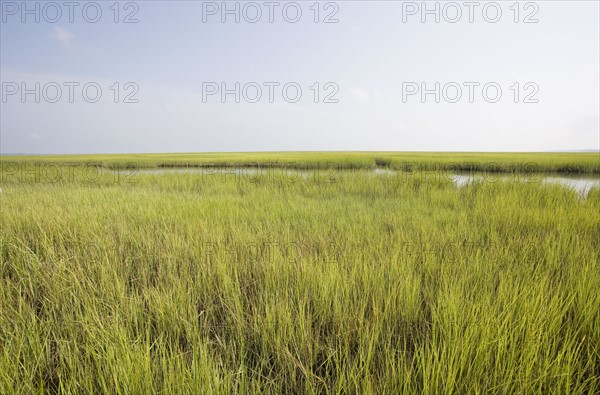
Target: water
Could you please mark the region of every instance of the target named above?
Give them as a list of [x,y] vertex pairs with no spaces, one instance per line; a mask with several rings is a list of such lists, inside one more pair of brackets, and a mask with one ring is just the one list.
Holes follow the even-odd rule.
[[475,181],[500,182],[498,181],[508,182],[539,183],[549,185],[559,185],[574,190],[581,197],[586,198],[592,188],[600,188],[600,178],[596,178],[579,176],[559,176],[537,175],[526,176],[504,175],[485,175],[476,173],[470,174],[454,174],[452,177],[453,183],[458,187],[464,187]]
[[[521,175],[470,173],[458,173],[445,175],[442,179],[450,181],[457,187],[465,187],[476,181],[491,182],[508,182],[539,183],[549,185],[560,185],[575,191],[583,198],[587,197],[592,188],[600,188],[600,178],[596,176],[575,176],[532,174],[527,176]],[[192,167],[188,168],[166,168],[140,169],[137,174],[167,174],[182,173],[201,174],[207,176],[220,174],[225,175],[232,175],[254,177],[273,175],[284,175],[297,178],[306,178],[317,170],[273,168],[253,168],[249,167],[229,168],[211,168]],[[378,176],[393,176],[403,174],[399,171],[386,168],[376,168],[371,173]],[[409,174],[405,177],[419,177],[419,174]],[[423,178],[427,177],[428,172],[424,171]],[[324,175],[328,170],[319,170]],[[335,171],[329,170],[335,176]],[[436,173],[437,177],[442,176]]]
[[379,175],[395,175],[396,173],[396,171],[390,169],[384,168],[377,168],[374,170],[374,174]]
[[545,177],[542,181],[542,183],[553,184],[558,184],[563,186],[574,190],[582,197],[587,197],[589,193],[592,188],[600,188],[600,179],[571,178],[563,177]]

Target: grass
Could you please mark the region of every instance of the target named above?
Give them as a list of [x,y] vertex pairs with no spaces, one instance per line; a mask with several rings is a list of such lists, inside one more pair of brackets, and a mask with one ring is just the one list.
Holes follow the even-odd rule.
[[[77,172],[53,182],[31,176],[17,177],[10,168],[1,185],[0,292],[0,393],[427,393],[590,393],[600,393],[600,190],[594,188],[585,199],[562,186],[520,182],[477,182],[459,189],[442,177],[375,176],[368,170],[340,170],[332,177],[289,178],[276,171],[273,176],[242,179],[234,175],[179,173],[157,174],[138,173],[131,179],[117,179],[107,171],[92,181]],[[506,154],[506,163],[537,161],[539,167],[565,166],[595,173],[594,157],[565,155],[534,157]],[[261,156],[232,154],[223,156],[193,155],[188,163],[257,161]],[[175,163],[177,157],[84,157],[91,161],[142,161],[143,165]],[[369,169],[384,154],[344,154],[347,162]],[[284,160],[320,164],[335,160],[335,154],[316,154],[303,161],[291,155]],[[451,158],[448,153],[432,159],[411,153],[424,163]],[[389,154],[391,168],[405,156]],[[63,158],[57,158],[62,175],[67,173]],[[30,161],[51,160],[41,157],[20,159]],[[492,157],[472,157],[482,162]]]
[[62,165],[78,165],[91,164],[113,168],[120,167],[130,164],[138,168],[177,167],[221,167],[262,166],[298,168],[312,168],[329,165],[341,169],[372,169],[376,167],[388,167],[394,169],[414,168],[420,170],[459,170],[501,172],[548,172],[600,174],[600,152],[592,153],[454,153],[434,152],[430,153],[398,152],[265,152],[261,153],[198,153],[152,154],[84,155],[9,156],[1,157],[8,172],[12,164],[41,164],[58,163]]

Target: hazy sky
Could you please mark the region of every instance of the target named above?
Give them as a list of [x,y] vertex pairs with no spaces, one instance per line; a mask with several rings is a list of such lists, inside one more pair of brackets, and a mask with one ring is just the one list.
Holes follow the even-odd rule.
[[0,153],[85,153],[308,150],[529,151],[600,148],[599,104],[599,1],[479,2],[324,1],[238,2],[165,1],[107,2],[26,2],[1,0],[1,79],[2,85]]

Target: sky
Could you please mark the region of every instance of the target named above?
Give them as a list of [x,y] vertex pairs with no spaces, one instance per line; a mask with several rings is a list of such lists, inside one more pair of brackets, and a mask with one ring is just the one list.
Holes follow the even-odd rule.
[[259,1],[253,2],[167,1],[29,2],[0,0],[0,78],[2,85],[0,108],[0,153],[70,154],[85,153],[281,151],[546,151],[600,149],[599,1],[406,2],[402,1]]

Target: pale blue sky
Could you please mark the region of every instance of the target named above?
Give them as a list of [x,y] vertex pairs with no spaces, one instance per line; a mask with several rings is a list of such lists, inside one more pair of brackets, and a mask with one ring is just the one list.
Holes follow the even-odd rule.
[[[25,24],[21,20],[21,2],[1,1],[0,67],[2,84],[1,121],[1,153],[84,153],[307,150],[534,151],[600,148],[599,109],[599,3],[595,1],[544,1],[519,3],[519,23],[514,23],[513,1],[498,2],[503,14],[497,23],[488,23],[481,14],[485,1],[474,11],[474,23],[468,22],[467,8],[459,1],[463,15],[457,23],[435,22],[432,15],[422,24],[420,14],[403,16],[403,11],[410,11],[411,2],[336,1],[338,23],[314,23],[313,1],[299,2],[303,14],[298,23],[287,23],[282,16],[283,0],[274,12],[275,22],[268,23],[268,8],[258,1],[264,15],[258,23],[220,21],[220,14],[202,16],[211,2],[136,1],[138,23],[114,23],[113,2],[98,2],[103,13],[98,23],[88,23],[82,16],[81,7],[75,9],[74,22],[70,23],[66,7],[58,23],[46,21],[41,10],[48,2],[40,2],[40,23],[27,14]],[[217,94],[202,101],[202,89],[205,82],[225,83],[232,89],[235,83],[296,82],[303,90],[298,103],[287,103],[277,87],[273,103],[268,102],[266,86],[259,103],[235,102],[231,94],[223,104]],[[458,103],[436,102],[431,94],[424,104],[418,94],[402,99],[403,82],[426,83],[429,88],[453,82],[463,86],[463,97]],[[7,90],[22,83],[32,89],[38,81],[41,87],[49,83],[77,82],[73,104],[67,98],[68,89],[63,85],[63,97],[56,103],[34,101],[34,95],[7,94]],[[495,81],[502,89],[502,98],[496,103],[488,103],[481,94],[481,85]],[[84,101],[80,88],[91,81],[101,87],[103,96],[96,104]],[[323,103],[326,82],[336,83],[338,103]],[[537,103],[524,103],[527,82],[538,84]],[[127,81],[137,84],[136,103],[123,103]],[[478,82],[473,103],[469,102],[463,82]],[[121,1],[119,21],[136,9]],[[336,8],[320,2],[320,20]],[[111,85],[120,82],[119,103],[114,103]],[[311,85],[320,83],[320,103],[315,103]],[[523,23],[523,19],[534,11],[539,23]],[[514,102],[514,83],[519,82],[519,104]],[[441,11],[448,2],[438,2]]]

